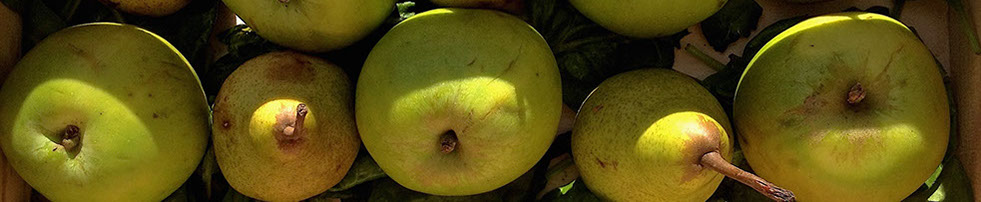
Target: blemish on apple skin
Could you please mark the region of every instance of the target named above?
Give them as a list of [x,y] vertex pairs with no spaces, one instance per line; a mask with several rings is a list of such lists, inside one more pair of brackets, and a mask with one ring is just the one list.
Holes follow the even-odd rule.
[[152,116],[152,118],[156,119],[157,118],[160,116],[156,113],[153,113]]
[[225,129],[229,129],[231,126],[230,122],[226,120],[227,121],[223,121],[222,126]]
[[603,109],[605,107],[602,105],[598,105],[592,109],[594,113],[599,111]]
[[599,165],[603,168],[606,168],[608,164],[609,165],[614,169],[617,169],[618,165],[618,161],[605,162],[599,159],[600,158],[595,158],[595,159]]

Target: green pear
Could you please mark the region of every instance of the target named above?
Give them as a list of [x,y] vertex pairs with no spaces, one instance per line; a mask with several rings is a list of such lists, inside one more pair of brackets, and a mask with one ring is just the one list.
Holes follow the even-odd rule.
[[108,6],[131,14],[144,16],[159,17],[169,15],[174,13],[181,9],[191,2],[191,0],[98,0]]
[[735,97],[733,114],[746,158],[756,173],[795,192],[801,200],[870,201],[900,201],[918,188],[938,167],[946,149],[950,125],[947,96],[940,72],[932,54],[906,26],[886,16],[870,13],[851,12],[819,16],[804,21],[779,34],[765,45],[749,64],[739,83]]
[[575,7],[584,15],[598,24],[614,32],[628,36],[642,38],[652,38],[670,35],[681,31],[704,20],[718,11],[728,0],[568,0]]
[[516,179],[535,165],[545,153],[555,136],[561,113],[561,86],[556,62],[546,42],[532,27],[516,17],[505,13],[489,10],[451,8],[431,10],[414,16],[398,24],[382,38],[369,54],[358,80],[356,96],[356,114],[358,128],[365,146],[370,154],[390,177],[406,188],[434,195],[471,195],[490,191]]
[[111,23],[92,23],[70,27],[52,34],[40,42],[19,61],[0,90],[0,145],[14,169],[36,190],[52,201],[159,201],[178,188],[193,172],[204,154],[209,134],[209,109],[202,87],[190,65],[176,49],[159,36],[134,26]]
[[213,129],[216,158],[223,174],[233,188],[247,196],[266,201],[297,201],[309,198],[325,191],[339,182],[351,167],[360,147],[360,142],[354,120],[353,89],[347,76],[341,68],[322,59],[294,52],[272,52],[249,60],[233,72],[225,81],[216,98]]
[[793,193],[775,186],[730,164],[733,148],[730,126],[725,113],[717,100],[705,89],[690,77],[669,69],[642,69],[619,74],[604,81],[589,95],[580,108],[571,138],[572,155],[586,186],[601,198],[614,201],[705,201],[713,194],[725,176],[730,176],[754,188],[774,200],[790,201],[794,199]]
[[309,52],[322,52],[339,49],[350,45],[363,38],[380,25],[392,12],[395,7],[395,0],[222,0],[226,5],[262,37],[277,44],[294,49]]

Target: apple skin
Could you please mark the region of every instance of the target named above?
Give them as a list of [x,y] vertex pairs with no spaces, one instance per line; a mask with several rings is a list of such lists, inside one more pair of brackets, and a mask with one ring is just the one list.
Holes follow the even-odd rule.
[[641,38],[654,38],[674,34],[700,22],[717,12],[728,0],[568,0],[575,7],[584,15],[598,24],[614,32],[627,36]]
[[[950,125],[946,92],[939,69],[931,53],[906,26],[888,17],[876,14],[852,12],[825,15],[805,20],[782,33],[766,44],[750,63],[740,82],[735,96],[733,118],[741,138],[740,144],[749,163],[758,175],[795,193],[801,201],[833,199],[837,201],[900,201],[918,188],[937,168],[946,150]],[[867,92],[865,99],[855,105],[849,104],[845,98],[857,81]]]
[[[133,26],[113,23],[92,23],[70,27],[50,35],[27,53],[15,67],[0,90],[0,145],[14,168],[29,184],[46,197],[54,201],[160,201],[179,187],[193,172],[204,154],[210,130],[209,123],[210,111],[202,88],[191,66],[175,48],[159,36]],[[69,152],[59,144],[64,130],[68,124],[78,126],[81,136],[78,146]]]
[[178,11],[191,2],[191,0],[98,0],[104,4],[127,13],[144,16],[159,17],[170,15]]
[[[360,147],[360,142],[354,120],[353,89],[347,76],[341,68],[322,59],[293,52],[272,52],[249,60],[233,72],[224,83],[216,99],[214,110],[214,143],[217,161],[225,177],[233,188],[247,196],[265,201],[300,201],[322,193],[339,182],[352,165]],[[293,141],[280,141],[282,126],[280,120],[295,120],[296,108],[301,102],[306,105],[308,112],[303,123],[305,132],[296,134],[300,139]]]
[[[532,167],[544,154],[553,140],[561,114],[561,86],[556,62],[546,42],[532,27],[515,17],[501,12],[489,10],[451,8],[427,11],[410,18],[397,25],[383,37],[370,53],[358,80],[355,103],[357,123],[364,145],[379,165],[392,179],[409,189],[435,195],[470,195],[490,191],[513,181]],[[447,131],[454,131],[458,139],[456,148],[449,153],[441,152],[441,139]]]
[[669,69],[643,69],[619,74],[605,80],[590,94],[581,107],[573,130],[571,143],[572,155],[584,182],[591,191],[602,198],[612,201],[706,201],[715,191],[725,176],[711,169],[701,166],[701,158],[706,152],[717,151],[727,161],[731,159],[733,147],[729,136],[731,132],[727,117],[718,101],[692,78]]
[[290,0],[286,3],[282,3],[278,0],[222,0],[225,4],[262,37],[277,44],[297,50],[308,52],[322,52],[339,49],[350,45],[363,38],[380,25],[395,7],[395,0]]

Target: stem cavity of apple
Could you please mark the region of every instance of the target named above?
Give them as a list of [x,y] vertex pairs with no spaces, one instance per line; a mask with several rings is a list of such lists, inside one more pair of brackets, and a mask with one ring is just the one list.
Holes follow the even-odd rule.
[[866,96],[866,91],[862,85],[860,84],[862,83],[857,83],[852,87],[851,87],[847,95],[847,103],[851,105],[856,105],[860,103]]
[[447,154],[453,152],[458,142],[458,139],[456,134],[454,130],[450,130],[441,135],[440,142],[441,153]]
[[81,138],[80,129],[78,126],[72,125],[68,125],[65,129],[64,133],[62,136],[61,144],[66,150],[70,151],[74,149],[80,142]]
[[728,162],[716,151],[712,151],[703,155],[700,160],[701,165],[712,169],[726,176],[734,179],[753,188],[767,197],[776,201],[796,201],[794,194],[790,191],[779,187],[751,173],[745,171],[735,166]]
[[294,123],[285,127],[282,132],[283,136],[282,139],[290,141],[299,139],[302,135],[304,129],[303,127],[304,123],[308,110],[305,104],[301,103],[296,106],[296,114]]

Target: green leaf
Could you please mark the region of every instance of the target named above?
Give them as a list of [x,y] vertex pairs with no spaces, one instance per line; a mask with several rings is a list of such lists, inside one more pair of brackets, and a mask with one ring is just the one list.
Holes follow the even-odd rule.
[[556,190],[546,195],[547,196],[540,201],[551,202],[598,202],[603,201],[589,190],[582,181],[581,178],[570,183],[563,188],[567,191]]
[[730,44],[742,37],[749,37],[752,31],[756,29],[763,10],[761,6],[754,0],[728,0],[726,4],[717,12],[705,20],[700,23],[703,34],[709,43],[716,51],[721,52],[725,51]]
[[563,102],[576,110],[588,94],[605,79],[616,74],[641,68],[671,68],[674,60],[674,47],[679,47],[680,38],[689,33],[685,31],[671,36],[654,39],[639,39],[626,37],[612,32],[591,21],[580,13],[566,0],[535,0],[526,2],[528,10],[527,21],[541,34],[551,47],[561,73]]
[[326,191],[331,192],[336,192],[343,191],[366,182],[386,177],[388,176],[384,172],[372,158],[366,150],[362,149],[359,153],[352,166],[342,180],[337,184]]

